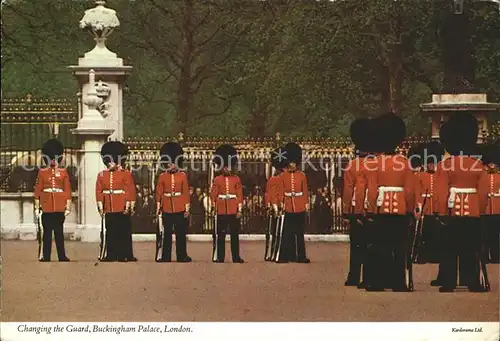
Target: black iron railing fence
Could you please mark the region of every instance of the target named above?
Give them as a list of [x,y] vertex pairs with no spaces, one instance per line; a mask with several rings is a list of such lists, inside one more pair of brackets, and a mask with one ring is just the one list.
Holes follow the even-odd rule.
[[32,192],[38,171],[42,164],[42,158],[41,147],[47,139],[57,137],[65,145],[64,165],[68,170],[71,178],[73,189],[77,191],[77,166],[76,151],[78,147],[78,141],[71,131],[77,125],[78,117],[78,112],[76,108],[76,103],[63,99],[46,99],[34,98],[29,94],[23,98],[2,98],[1,109],[0,142],[0,192]]

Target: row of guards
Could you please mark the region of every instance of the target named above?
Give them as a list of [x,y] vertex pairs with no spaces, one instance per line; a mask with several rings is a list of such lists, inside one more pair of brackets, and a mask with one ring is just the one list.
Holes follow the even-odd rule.
[[464,112],[451,117],[441,128],[440,140],[413,147],[406,158],[395,152],[396,148],[404,137],[406,130],[404,122],[394,114],[385,114],[374,120],[360,119],[351,124],[351,136],[359,153],[348,165],[344,179],[344,193],[345,216],[350,222],[350,268],[345,285],[375,291],[390,289],[397,292],[413,291],[413,263],[439,263],[438,276],[429,284],[440,287],[439,292],[452,292],[459,287],[467,287],[470,292],[488,292],[490,288],[486,266],[488,262],[499,263],[500,223],[500,144],[498,140],[490,145],[477,145],[478,123],[473,114]]
[[[282,263],[293,261],[308,263],[305,251],[304,232],[307,212],[309,208],[307,177],[298,168],[302,161],[302,148],[294,143],[289,143],[282,149],[278,149],[272,157],[275,173],[266,186],[266,205],[270,223],[267,235],[266,259]],[[124,168],[128,150],[121,142],[111,141],[104,144],[101,150],[101,157],[106,168],[98,173],[95,188],[97,208],[102,218],[101,243],[99,261],[137,261],[133,255],[131,217],[136,209],[136,188],[132,173]],[[170,142],[162,146],[158,163],[158,176],[155,186],[155,196],[157,223],[157,245],[155,258],[157,262],[171,262],[172,234],[176,235],[176,261],[181,262],[191,262],[186,245],[187,219],[190,214],[189,185],[187,175],[183,170],[183,149],[178,143]],[[39,172],[35,189],[35,215],[39,221],[39,261],[50,261],[52,234],[54,230],[59,261],[69,261],[64,250],[63,229],[64,219],[70,212],[71,206],[69,177],[65,169],[60,167],[64,146],[57,140],[51,139],[43,145],[44,158],[50,165]],[[213,238],[213,261],[219,263],[225,261],[225,237],[228,232],[231,236],[231,246],[232,262],[244,263],[239,252],[239,237],[243,204],[243,190],[241,180],[235,171],[238,163],[237,149],[230,145],[222,145],[215,150],[213,161],[213,179],[210,191],[211,215],[214,219]]]
[[[364,288],[369,291],[413,291],[413,262],[439,262],[439,273],[433,285],[440,285],[440,292],[452,292],[459,286],[465,286],[472,292],[489,292],[486,262],[499,262],[498,247],[500,224],[500,150],[498,141],[479,148],[476,144],[478,126],[476,118],[467,112],[454,116],[441,127],[440,142],[415,147],[407,157],[395,152],[407,133],[404,121],[391,112],[376,119],[359,119],[351,125],[351,136],[356,145],[358,155],[346,168],[344,187],[344,218],[350,222],[350,267],[346,285]],[[299,169],[303,162],[302,148],[293,142],[271,152],[270,158],[274,171],[265,188],[268,225],[264,259],[280,263],[296,262],[307,263],[304,235],[307,213],[310,209],[307,176]],[[131,216],[136,209],[136,193],[134,176],[124,166],[128,150],[121,142],[106,142],[101,152],[106,169],[98,173],[96,185],[97,208],[103,219],[100,261],[133,261]],[[176,254],[178,262],[190,262],[186,247],[187,219],[190,214],[189,185],[187,174],[182,171],[184,149],[178,144],[170,141],[161,147],[157,170],[158,176],[154,184],[157,222],[156,262],[171,262],[172,234],[176,233]],[[225,259],[225,234],[231,234],[231,254],[233,263],[243,263],[239,246],[240,223],[243,206],[243,186],[240,178],[234,170],[238,162],[238,151],[230,144],[217,147],[212,159],[213,175],[210,192],[211,216],[214,220],[212,262],[222,263]],[[39,250],[41,261],[50,261],[51,237],[54,230],[59,261],[68,261],[64,249],[62,226],[70,208],[70,187],[66,170],[58,167],[62,153],[62,144],[56,140],[50,140],[42,147],[50,166],[39,172],[35,192],[35,212],[40,222]]]

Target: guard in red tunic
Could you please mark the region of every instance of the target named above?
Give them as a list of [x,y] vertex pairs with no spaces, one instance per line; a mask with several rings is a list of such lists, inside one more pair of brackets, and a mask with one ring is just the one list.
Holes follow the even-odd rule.
[[485,166],[487,174],[483,179],[480,192],[486,194],[486,209],[482,214],[482,218],[485,238],[484,238],[487,257],[489,253],[489,261],[496,264],[500,263],[499,247],[500,239],[500,140],[498,140],[494,143],[486,147],[486,151],[482,160]]
[[[364,226],[368,223],[365,218],[365,206],[367,189],[365,179],[365,166],[368,160],[373,159],[374,155],[367,153],[371,148],[370,144],[373,140],[371,127],[372,123],[370,119],[365,118],[355,120],[350,127],[350,132],[351,138],[355,145],[355,151],[357,156],[348,163],[344,172],[343,203],[343,215],[349,222],[350,253],[349,270],[345,286],[356,286],[363,288],[366,283],[360,283],[366,250],[366,242]],[[366,276],[363,268],[363,282]]]
[[100,261],[114,261],[127,262],[130,255],[129,237],[127,230],[132,203],[135,198],[131,191],[132,181],[130,174],[120,169],[120,165],[124,156],[123,148],[119,142],[106,142],[101,149],[101,157],[107,169],[100,172],[97,177],[96,184],[96,198],[98,210],[102,218],[101,244]]
[[125,247],[128,249],[126,260],[134,262],[138,260],[135,258],[133,252],[132,229],[132,221],[131,217],[135,212],[136,196],[136,192],[135,181],[132,172],[126,169],[126,158],[128,154],[128,148],[123,144],[119,142],[116,142],[116,145],[120,147],[120,155],[124,155],[121,159],[121,164],[118,170],[125,172],[129,178],[129,189],[126,191],[128,196],[127,200],[131,203],[129,213],[126,217],[127,223],[125,227],[127,238]]
[[436,177],[435,173],[438,165],[443,159],[445,152],[444,147],[438,142],[431,142],[423,146],[420,157],[422,161],[422,171],[420,174],[418,183],[417,204],[422,210],[423,217],[422,222],[422,243],[418,252],[418,263],[439,263],[441,258],[441,250],[443,246],[440,242],[440,234],[443,224],[441,219],[437,216],[435,206],[433,202],[436,188]]
[[309,193],[306,175],[297,168],[302,164],[302,150],[300,146],[294,143],[288,143],[285,147],[285,162],[287,165],[287,169],[280,177],[280,183],[281,190],[279,194],[279,201],[285,213],[283,232],[280,245],[277,256],[277,263],[285,263],[296,260],[299,263],[310,263],[310,261],[306,256],[304,233],[306,221],[306,215],[309,209]]
[[440,139],[450,156],[442,161],[437,168],[438,189],[434,205],[438,205],[435,209],[441,215],[447,218],[447,225],[443,230],[443,245],[445,245],[441,262],[441,283],[440,292],[453,292],[457,285],[457,260],[460,256],[462,265],[459,269],[464,278],[469,291],[478,292],[488,291],[487,275],[485,266],[481,259],[481,242],[480,215],[485,209],[488,195],[480,185],[487,175],[480,160],[474,157],[478,130],[477,119],[470,113],[460,113],[451,117],[441,132]]
[[280,183],[280,176],[283,172],[284,166],[284,148],[278,148],[271,152],[271,164],[274,171],[272,176],[267,180],[265,195],[265,202],[269,216],[268,229],[266,232],[266,238],[265,261],[271,261],[275,259],[277,239],[279,209],[279,193],[281,192]]
[[231,251],[233,263],[244,263],[244,260],[240,257],[239,244],[239,238],[240,220],[242,212],[243,198],[243,192],[240,178],[235,173],[238,161],[236,149],[230,145],[222,145],[217,148],[214,154],[213,162],[216,166],[216,170],[222,173],[214,178],[210,193],[212,206],[216,213],[216,220],[213,232],[213,262],[219,263],[223,263],[225,259],[225,237],[228,232],[231,236]]
[[162,222],[164,230],[161,257],[158,262],[171,262],[172,236],[174,230],[176,237],[176,256],[177,262],[191,262],[192,260],[187,254],[187,239],[188,219],[190,212],[190,205],[189,186],[186,173],[180,170],[183,166],[183,150],[179,143],[170,142],[163,145],[160,150],[160,165],[165,171],[159,176],[156,191],[156,195],[157,215],[162,215]]
[[376,169],[370,168],[367,186],[368,190],[367,197],[369,212],[374,212],[375,227],[370,231],[366,265],[369,269],[369,275],[368,291],[381,291],[385,288],[391,288],[395,291],[410,291],[410,279],[408,275],[408,248],[410,217],[413,213],[415,200],[414,183],[414,178],[409,160],[403,155],[396,153],[396,149],[404,139],[406,131],[404,121],[394,114],[390,113],[377,118],[377,129],[380,135],[377,143],[379,151],[384,152],[377,157]]
[[48,167],[40,169],[38,174],[34,191],[34,201],[35,215],[39,222],[39,233],[41,234],[39,240],[39,261],[46,262],[51,261],[52,232],[54,232],[56,247],[59,261],[70,261],[65,252],[63,228],[65,217],[70,213],[71,207],[71,192],[70,179],[66,169],[59,167],[63,158],[63,146],[59,140],[52,139],[45,142],[42,148],[43,160]]

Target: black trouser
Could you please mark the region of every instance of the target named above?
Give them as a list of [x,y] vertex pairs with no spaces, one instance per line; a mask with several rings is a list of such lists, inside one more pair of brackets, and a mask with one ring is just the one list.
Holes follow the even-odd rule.
[[366,226],[367,249],[365,265],[366,269],[366,280],[369,287],[380,289],[386,288],[401,289],[406,288],[406,270],[408,258],[408,242],[409,238],[408,233],[409,218],[405,215],[382,215],[380,214],[373,217],[375,223]]
[[162,256],[161,260],[166,261],[171,261],[172,245],[172,236],[175,230],[176,240],[176,257],[177,261],[187,259],[187,235],[188,219],[184,216],[184,212],[177,213],[162,213],[162,219],[164,231],[163,236],[163,245]]
[[306,212],[294,213],[289,213],[285,213],[283,232],[281,238],[281,242],[278,261],[300,261],[306,259],[306,255],[304,233],[305,222],[306,216]]
[[366,251],[366,239],[364,225],[367,222],[360,216],[349,216],[350,226],[349,230],[350,248],[349,273],[346,280],[350,283],[359,283],[361,279],[362,267],[363,269],[363,280],[365,280],[365,268],[363,265],[365,257]]
[[132,231],[132,218],[129,214],[126,217],[126,224],[125,228],[127,236],[124,247],[128,250],[126,255],[127,259],[131,259],[134,258],[133,251]]
[[[274,255],[275,255],[277,239],[277,228],[278,218],[273,216],[269,216],[271,217],[268,217],[268,224],[266,227],[267,231],[266,232],[266,243],[265,256],[265,260],[272,260]],[[270,255],[270,257],[266,256]]]
[[42,229],[42,249],[43,255],[39,256],[45,260],[51,260],[52,236],[52,232],[54,232],[56,247],[59,260],[66,258],[64,242],[63,225],[65,220],[65,216],[63,212],[52,212],[50,213],[42,213],[41,221],[42,225],[41,227]]
[[216,217],[217,221],[212,233],[213,239],[213,261],[224,262],[225,258],[225,238],[227,233],[229,233],[231,237],[231,248],[232,260],[236,261],[240,259],[239,246],[239,241],[240,219],[237,218],[236,215],[217,215]]
[[422,233],[422,240],[418,252],[418,263],[425,263],[427,262],[432,263],[439,263],[441,259],[441,250],[443,246],[441,239],[441,235],[442,225],[438,217],[432,216],[425,216],[423,220]]
[[[440,285],[447,288],[456,288],[457,284],[457,269],[460,273],[460,285],[466,285],[470,288],[479,288],[481,281],[481,272],[480,268],[481,264],[481,236],[480,219],[472,217],[449,217],[449,224],[443,228],[443,241],[446,246],[443,250],[443,253],[440,270]],[[457,262],[459,257],[460,263]]]
[[484,237],[484,244],[486,255],[491,263],[495,263],[496,264],[500,263],[499,244],[500,246],[500,215],[486,215],[481,217],[483,223]]
[[129,236],[127,232],[127,227],[129,224],[129,216],[124,214],[121,211],[116,213],[105,213],[106,242],[105,249],[104,260],[112,261],[119,260],[126,260],[130,252],[129,241]]

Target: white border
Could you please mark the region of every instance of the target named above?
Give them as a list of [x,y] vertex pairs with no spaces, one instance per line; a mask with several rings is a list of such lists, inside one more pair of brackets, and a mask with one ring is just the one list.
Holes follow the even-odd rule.
[[[240,323],[169,322],[161,323],[155,322],[147,323],[112,322],[102,323],[65,323],[61,322],[47,323],[6,323],[2,322],[0,326],[1,341],[36,340],[69,340],[73,341],[86,340],[138,340],[142,339],[153,340],[236,340],[240,341],[271,340],[301,341],[308,340],[344,340],[355,341],[360,340],[411,341],[497,341],[500,336],[500,328],[499,323],[492,322],[486,323],[479,322],[415,323],[331,323],[315,322],[303,323],[298,322],[278,323]],[[38,328],[39,334],[34,331],[25,331],[31,328]],[[80,331],[69,331],[76,328],[89,329]],[[94,331],[97,326],[102,331]],[[135,329],[125,333],[125,329]],[[55,331],[56,325],[61,331]]]

